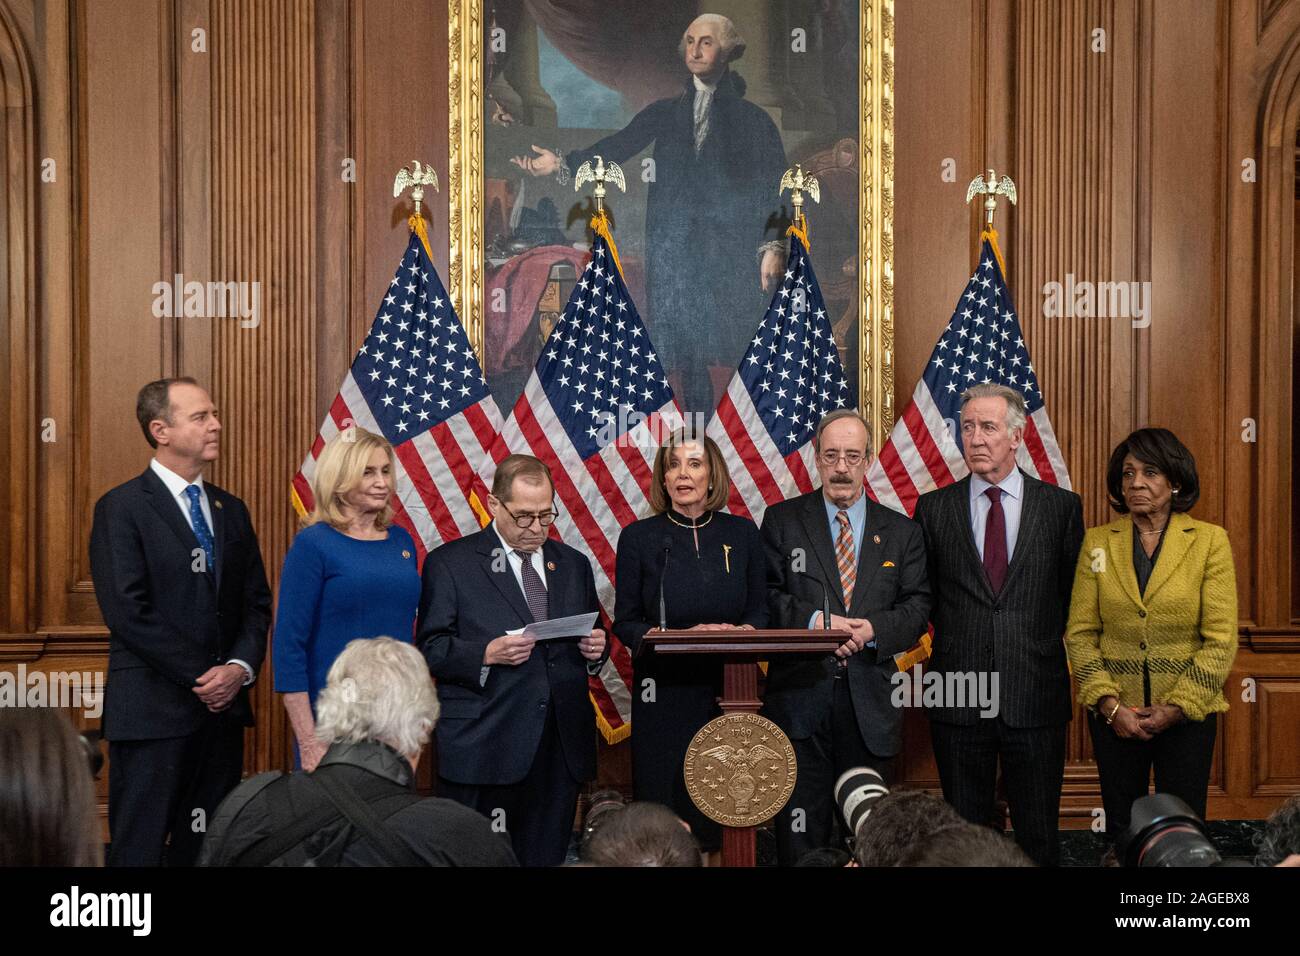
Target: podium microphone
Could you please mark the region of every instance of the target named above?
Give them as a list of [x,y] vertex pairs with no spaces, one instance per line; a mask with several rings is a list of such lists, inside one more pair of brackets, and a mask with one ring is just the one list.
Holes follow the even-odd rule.
[[[821,586],[823,598],[822,615],[823,613],[823,630],[832,630],[830,605],[829,600],[829,593],[826,585],[824,581],[819,580],[818,582]],[[837,676],[846,671],[848,665],[846,659],[836,657],[836,668]]]
[[659,627],[661,631],[667,630],[664,590],[668,557],[672,547],[672,539],[670,535],[665,534],[662,541],[663,555],[663,566],[660,579],[658,608],[659,614]]

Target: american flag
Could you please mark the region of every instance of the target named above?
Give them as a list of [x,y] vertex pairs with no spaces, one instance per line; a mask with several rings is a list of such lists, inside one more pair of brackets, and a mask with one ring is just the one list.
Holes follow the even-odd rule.
[[478,531],[487,520],[485,475],[494,470],[490,451],[502,423],[474,351],[430,259],[422,220],[414,219],[410,240],[366,338],[359,349],[313,445],[292,483],[295,507],[303,514],[314,505],[310,483],[318,456],[327,441],[354,424],[383,436],[394,446],[396,461],[395,521],[412,534],[421,564],[426,553],[444,542]]
[[792,229],[787,267],[760,326],[705,431],[719,445],[733,481],[728,511],[760,521],[767,506],[815,489],[816,474],[812,441],[817,423],[826,413],[852,404],[851,393],[834,339],[821,292],[811,264],[803,232]]
[[961,479],[968,473],[960,446],[960,396],[965,389],[980,383],[1001,384],[1022,392],[1029,413],[1017,459],[1022,468],[1043,480],[1070,489],[1069,476],[1043,401],[1043,396],[1004,280],[1004,270],[994,231],[986,230],[982,238],[981,258],[939,340],[913,396],[866,476],[869,494],[880,503],[911,516],[919,495]]
[[[555,485],[557,518],[551,534],[590,557],[598,595],[606,617],[612,619],[616,546],[622,527],[652,514],[647,497],[658,441],[683,423],[675,398],[623,279],[606,217],[596,215],[591,256],[502,431],[492,456],[499,462],[507,453],[532,454],[548,465]],[[632,666],[629,651],[612,637],[609,662],[588,684],[600,727],[608,743],[618,742],[630,732]]]

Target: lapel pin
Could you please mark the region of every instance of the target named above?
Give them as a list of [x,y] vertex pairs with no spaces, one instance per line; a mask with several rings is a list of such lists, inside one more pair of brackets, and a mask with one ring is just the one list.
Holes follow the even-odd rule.
[[410,559],[410,551],[405,549],[401,552],[403,559]]
[[548,571],[552,572],[556,570],[556,565],[554,561],[548,561],[546,566]]
[[215,508],[219,509],[223,508],[221,500],[214,500],[212,503]]
[[881,537],[877,534],[873,536],[873,543],[877,545],[881,544]]

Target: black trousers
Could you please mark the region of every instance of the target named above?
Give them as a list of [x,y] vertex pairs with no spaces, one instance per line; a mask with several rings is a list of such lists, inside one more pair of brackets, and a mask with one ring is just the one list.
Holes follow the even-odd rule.
[[571,839],[580,784],[571,775],[563,753],[552,703],[548,708],[546,721],[532,765],[523,780],[516,784],[502,785],[475,785],[458,783],[439,776],[438,795],[468,806],[488,818],[497,829],[503,826],[510,838],[514,852],[521,865],[527,867],[552,867],[564,863]]
[[987,826],[993,822],[999,758],[1016,842],[1040,867],[1059,864],[1059,809],[1066,750],[1066,723],[1030,728],[1011,728],[1000,718],[979,719],[972,725],[959,725],[930,720],[933,748],[945,799],[969,822]]
[[791,866],[811,850],[832,846],[842,847],[848,834],[835,804],[833,789],[837,778],[847,770],[857,767],[870,767],[880,773],[887,785],[892,785],[894,759],[872,753],[863,742],[854,711],[847,676],[832,680],[832,705],[823,722],[810,737],[791,740],[797,762],[796,783],[789,799],[775,820],[779,865]]
[[243,761],[243,728],[226,713],[207,719],[201,729],[187,736],[153,740],[109,741],[109,816],[111,844],[107,862],[109,866],[162,866],[192,866],[197,858],[207,826],[219,804],[240,781]]
[[1101,716],[1089,712],[1089,724],[1100,781],[1107,836],[1114,841],[1129,825],[1133,802],[1148,793],[1151,773],[1154,766],[1156,792],[1177,796],[1204,820],[1206,809],[1207,791],[1217,729],[1216,714],[1211,714],[1203,721],[1185,720],[1146,741],[1120,738]]

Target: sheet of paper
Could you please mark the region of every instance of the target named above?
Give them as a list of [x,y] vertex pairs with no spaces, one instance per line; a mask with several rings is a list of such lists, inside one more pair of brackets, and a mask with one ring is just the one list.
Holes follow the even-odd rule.
[[540,641],[587,636],[594,627],[597,616],[596,612],[585,613],[528,624],[522,631],[523,635]]

